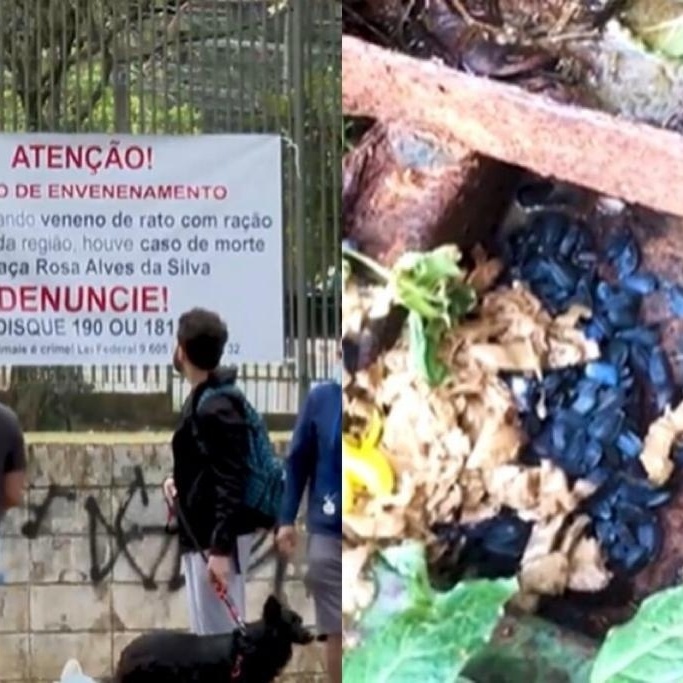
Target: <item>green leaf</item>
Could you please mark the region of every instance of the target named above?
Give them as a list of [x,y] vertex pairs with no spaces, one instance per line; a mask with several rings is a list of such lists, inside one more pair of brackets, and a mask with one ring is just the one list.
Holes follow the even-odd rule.
[[454,683],[459,680],[459,673],[468,658],[488,641],[502,613],[502,607],[516,590],[516,582],[512,580],[484,580],[461,583],[448,592],[436,592],[429,586],[423,550],[416,544],[406,544],[381,554],[375,566],[375,579],[378,589],[377,599],[361,620],[362,644],[345,655],[342,680],[353,683]]
[[386,284],[390,284],[392,277],[392,272],[366,255],[359,252],[346,245],[343,244],[341,252],[344,259],[353,259],[360,263],[368,269],[378,278]]
[[411,351],[416,370],[434,387],[444,382],[450,369],[439,359],[439,351],[444,335],[454,322],[473,309],[476,303],[476,294],[473,288],[463,282],[463,273],[458,264],[461,254],[456,245],[446,245],[429,252],[407,252],[401,256],[390,271],[363,254],[343,244],[342,251],[344,258],[352,258],[366,267],[389,288],[394,302],[409,310],[408,332]]
[[446,245],[429,252],[408,252],[400,256],[393,269],[396,300],[410,310],[429,320],[441,318],[450,326],[449,312],[450,304],[448,292],[452,281],[459,281],[462,277],[462,272],[458,265],[461,255],[456,245]]
[[376,591],[373,603],[363,614],[359,627],[362,634],[368,636],[385,626],[391,617],[419,604],[431,604],[434,598],[434,592],[429,582],[426,562],[422,545],[414,541],[406,541],[400,545],[391,547],[377,553],[373,565],[373,573]]
[[383,630],[347,655],[343,663],[343,681],[350,683],[414,683],[417,679],[423,683],[442,683],[455,680],[459,666],[459,648],[446,624],[440,624],[426,614],[415,610],[398,616]]
[[683,57],[683,12],[679,17],[650,26],[642,31],[641,36],[646,43],[652,46],[653,49],[667,56],[677,58]]
[[446,245],[428,252],[406,252],[398,259],[394,267],[397,276],[407,275],[418,285],[427,288],[432,288],[441,281],[461,277],[462,272],[458,265],[461,258],[461,251],[454,245]]
[[407,581],[416,583],[422,591],[433,593],[428,580],[428,571],[423,545],[416,541],[406,541],[399,545],[389,547],[379,552],[378,555],[392,571]]
[[672,58],[683,58],[683,3],[679,0],[632,0],[623,15],[623,20],[644,43],[652,50]]
[[591,683],[680,683],[683,679],[683,587],[679,586],[658,593],[648,598],[643,602],[634,618],[626,624],[613,628],[608,634],[599,652],[591,673]]
[[477,303],[476,292],[470,287],[462,285],[451,288],[449,295],[450,304],[449,315],[453,318],[459,318],[472,311]]
[[432,386],[440,385],[448,375],[448,367],[439,359],[439,345],[442,333],[445,327],[442,321],[436,320],[427,323],[415,312],[411,311],[408,318],[409,334],[409,344],[413,361],[417,370],[428,382]]

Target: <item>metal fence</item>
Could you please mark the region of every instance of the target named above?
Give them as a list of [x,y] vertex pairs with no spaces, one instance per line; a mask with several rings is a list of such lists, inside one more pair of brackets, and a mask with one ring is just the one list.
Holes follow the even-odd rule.
[[[286,362],[276,366],[245,366],[242,371],[247,391],[260,410],[272,413],[294,413],[310,382],[328,376],[335,360],[339,305],[338,266],[341,133],[340,98],[340,2],[325,0],[0,0],[0,132],[20,131],[160,133],[278,132],[285,141],[284,189],[285,222]],[[106,367],[72,370],[70,391],[100,394],[164,394],[176,410],[185,391],[169,367],[147,368]],[[59,395],[65,385],[62,369],[53,373],[5,367],[0,374],[7,400],[14,401],[31,383]]]

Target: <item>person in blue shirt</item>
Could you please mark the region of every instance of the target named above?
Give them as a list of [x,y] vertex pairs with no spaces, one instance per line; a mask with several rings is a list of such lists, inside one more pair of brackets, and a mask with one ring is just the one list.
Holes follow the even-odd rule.
[[342,452],[341,441],[342,419],[342,389],[339,381],[321,383],[311,390],[299,417],[294,433],[288,460],[285,492],[276,540],[280,552],[287,557],[293,556],[297,541],[295,523],[305,488],[309,487],[306,524],[308,535],[308,569],[306,579],[307,588],[314,600],[318,633],[326,640],[328,677],[331,683],[342,683],[342,619],[341,615],[342,589],[342,482]]

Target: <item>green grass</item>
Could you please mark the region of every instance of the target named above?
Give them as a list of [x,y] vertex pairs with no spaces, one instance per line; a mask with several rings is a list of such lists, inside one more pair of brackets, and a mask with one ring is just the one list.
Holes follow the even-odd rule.
[[[169,443],[171,438],[172,432],[98,432],[35,432],[26,434],[27,443],[36,445],[51,444],[94,445],[116,445],[123,444],[137,445]],[[271,439],[277,443],[290,441],[291,432],[271,432]]]

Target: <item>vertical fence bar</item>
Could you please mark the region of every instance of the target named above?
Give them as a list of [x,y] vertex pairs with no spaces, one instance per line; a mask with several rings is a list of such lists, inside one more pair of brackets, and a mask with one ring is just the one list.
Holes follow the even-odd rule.
[[[309,237],[318,226],[311,218],[312,211],[317,207],[321,193],[320,178],[313,179],[311,169],[316,162],[315,133],[311,129],[310,123],[315,120],[314,103],[314,90],[313,77],[315,58],[312,51],[315,5],[302,17],[303,25],[301,31],[304,38],[302,46],[303,55],[302,66],[302,86],[294,96],[302,99],[303,123],[305,131],[311,130],[305,137],[304,142],[306,146],[306,164],[301,168],[304,175],[304,184],[307,190],[304,196],[305,242],[301,245],[306,265],[307,288],[309,294],[306,298],[308,312],[306,341],[309,379],[313,380],[318,377],[318,360],[316,351],[317,331],[317,317],[316,312],[319,296],[317,277],[319,266],[317,260],[311,264],[310,255],[313,251],[309,248],[313,241]],[[314,266],[310,273],[310,265]]]
[[333,189],[332,196],[333,242],[335,283],[334,292],[335,327],[335,341],[341,338],[341,299],[342,295],[341,280],[341,253],[339,247],[341,240],[341,164],[343,137],[343,125],[341,101],[341,3],[329,3],[328,7],[329,15],[329,34],[330,44],[328,53],[331,66],[334,76],[331,97],[332,102],[330,116],[335,124],[335,132],[329,152],[330,156],[331,180]]
[[131,65],[126,46],[126,40],[125,35],[129,30],[128,20],[129,2],[126,2],[123,12],[123,19],[119,22],[116,16],[112,19],[114,23],[113,29],[115,33],[112,38],[114,70],[112,78],[113,84],[114,114],[114,132],[124,134],[130,132],[129,96],[131,73]]
[[294,196],[294,224],[296,259],[296,299],[297,331],[296,329],[299,404],[303,405],[310,381],[307,349],[308,329],[306,249],[306,186],[305,179],[306,147],[304,123],[304,42],[303,29],[305,14],[305,0],[292,0],[290,43],[290,52],[291,58],[290,93],[293,115],[293,140],[298,157],[295,169]]

